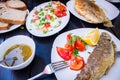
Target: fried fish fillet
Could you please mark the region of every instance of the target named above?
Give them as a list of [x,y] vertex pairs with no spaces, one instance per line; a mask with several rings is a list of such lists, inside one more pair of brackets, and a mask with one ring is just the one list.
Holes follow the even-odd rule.
[[97,5],[96,5],[94,0],[75,0],[75,10],[81,15],[89,21],[96,24],[98,23],[102,23],[105,25],[103,26],[109,27],[113,27],[112,23],[107,17],[102,9]]
[[115,45],[113,41],[111,41],[111,39],[110,35],[106,34],[108,33],[103,32],[100,37],[100,39],[98,43],[98,44],[89,57],[87,63],[83,69],[81,70],[80,74],[78,74],[75,80],[98,80],[108,72],[111,67],[112,67],[115,62],[116,58],[116,54]]

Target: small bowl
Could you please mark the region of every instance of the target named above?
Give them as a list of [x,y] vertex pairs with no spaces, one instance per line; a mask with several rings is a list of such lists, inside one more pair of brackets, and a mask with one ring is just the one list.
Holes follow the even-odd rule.
[[29,65],[32,61],[35,55],[35,43],[34,42],[30,37],[22,35],[16,35],[18,36],[14,36],[10,38],[9,38],[3,42],[1,43],[0,48],[1,49],[0,54],[0,60],[3,60],[5,53],[9,48],[17,44],[24,44],[30,46],[31,50],[32,48],[32,53],[30,57],[24,62],[15,66],[13,66],[9,67],[3,64],[0,64],[0,66],[5,68],[8,69],[13,70],[17,70],[22,69]]

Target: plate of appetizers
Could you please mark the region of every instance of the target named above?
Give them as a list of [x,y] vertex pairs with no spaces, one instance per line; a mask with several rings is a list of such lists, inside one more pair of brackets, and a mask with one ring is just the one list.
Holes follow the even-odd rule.
[[[0,9],[1,7],[0,11],[1,9],[0,14],[1,14],[0,17],[0,33],[5,33],[13,30],[19,27],[25,23],[26,17],[29,12],[29,11],[26,6],[26,4],[22,1],[18,1],[14,0],[16,1],[11,0],[13,1],[0,2]],[[23,4],[21,5],[13,6],[12,3],[14,4],[18,3],[16,4]]]
[[[69,47],[67,45],[67,48],[66,48],[66,44],[68,44],[67,42],[70,37],[69,36],[68,34],[72,34],[73,36],[77,35],[75,36],[80,37],[84,35],[85,34],[87,33],[85,32],[89,32],[95,28],[79,28],[81,29],[76,29],[65,32],[61,34],[57,37],[56,38],[54,41],[51,52],[51,62],[54,62],[62,60],[67,60],[69,62],[68,58],[70,57],[68,55],[65,59],[65,56],[67,55],[63,56],[61,54],[64,53],[65,54],[67,54],[67,52],[65,49],[65,53],[64,52],[64,50],[63,49],[65,48],[66,50]],[[74,70],[73,68],[69,67],[65,68],[65,69],[55,72],[55,73],[57,80],[74,80],[77,76],[77,74],[81,72],[82,69],[84,69],[85,65],[81,70]],[[119,65],[120,58],[118,57],[117,56],[115,63],[110,69],[107,74],[103,76],[100,80],[119,80],[120,78],[119,74],[120,70],[119,68],[120,64]],[[87,45],[85,50],[83,51],[78,51],[79,56],[83,57],[84,61],[84,64],[86,64],[89,57],[93,51],[93,50],[95,47],[96,46],[91,46]],[[114,41],[115,45],[116,43],[116,51],[120,51],[120,46],[117,44],[120,44],[120,40],[116,38],[113,34],[105,30],[101,29],[99,29],[100,36],[103,32],[104,32],[110,35],[111,36],[111,40]],[[60,48],[58,50],[58,46],[59,47],[63,48],[62,50],[61,51],[62,53],[60,54],[60,51],[59,53]],[[70,43],[74,41],[71,41],[71,38],[70,40]],[[69,50],[73,49],[71,48],[69,49],[67,50]],[[72,38],[74,40],[76,38]],[[114,72],[114,76],[113,74]],[[98,42],[99,44],[99,41]],[[71,63],[70,64],[71,66]]]
[[[119,10],[112,4],[107,1],[103,0],[95,0],[95,4],[97,4],[103,11],[108,19],[111,20],[115,19],[119,14]],[[87,19],[87,17],[87,15],[85,19],[85,17],[81,15],[76,11],[75,6],[76,6],[74,1],[76,0],[71,0],[66,3],[68,4],[66,4],[71,13],[78,18],[82,20],[90,23],[94,23],[95,22],[91,22],[91,21]],[[89,17],[93,17],[91,16],[93,15],[89,16],[89,14],[87,14],[89,12],[87,10],[83,13],[88,15]],[[88,1],[84,2],[86,4],[87,2]],[[83,4],[82,2],[81,4]],[[92,3],[91,5],[93,5]],[[83,0],[81,0],[81,1],[82,1]],[[87,6],[88,5],[86,5],[86,6]],[[89,8],[89,10],[90,10],[90,9]],[[96,13],[96,10],[95,11]]]
[[60,2],[58,1],[49,1],[51,2],[46,2],[39,5],[35,7],[34,8],[30,13],[27,18],[26,22],[26,26],[28,31],[35,36],[42,37],[44,37],[52,35],[58,32],[64,28],[67,24],[69,20],[70,16],[69,12],[66,6]]

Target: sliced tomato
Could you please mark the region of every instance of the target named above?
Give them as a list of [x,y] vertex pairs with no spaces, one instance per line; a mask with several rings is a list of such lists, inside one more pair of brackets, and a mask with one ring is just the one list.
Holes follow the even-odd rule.
[[73,53],[68,50],[64,48],[58,47],[57,48],[56,46],[57,52],[61,58],[63,58],[65,60],[70,60],[71,58],[71,54]]
[[35,14],[37,15],[39,12],[40,11],[35,10],[34,13]]
[[66,12],[67,11],[66,7],[60,4],[61,5],[59,5],[56,7],[62,11]]
[[76,48],[80,51],[84,51],[85,50],[85,46],[79,38],[77,38],[75,44]]
[[58,17],[62,17],[67,15],[68,14],[61,12],[63,11],[58,11],[60,12],[57,12],[56,16]]
[[65,43],[65,49],[66,49],[72,52],[75,48],[75,45],[74,44],[72,45],[69,44],[69,41],[66,45]]
[[52,18],[52,16],[48,14],[47,16],[46,14],[46,19],[49,20],[53,19]]
[[50,23],[45,23],[44,27],[46,28],[46,29],[50,27]]
[[82,57],[78,56],[77,57],[73,56],[72,57],[70,61],[70,69],[73,70],[81,70],[84,66],[84,59]]
[[72,37],[71,34],[68,34],[67,36],[67,40],[68,42],[71,38]]

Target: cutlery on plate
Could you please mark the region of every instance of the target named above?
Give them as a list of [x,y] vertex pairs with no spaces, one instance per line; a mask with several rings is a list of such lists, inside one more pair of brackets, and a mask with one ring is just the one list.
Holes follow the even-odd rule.
[[46,66],[42,72],[35,76],[28,79],[29,80],[33,80],[45,74],[51,74],[55,72],[68,67],[69,66],[68,62],[64,61],[60,61],[52,63],[51,63],[47,65]]
[[13,58],[9,58],[1,60],[0,63],[2,63],[8,61],[13,60],[13,62],[19,58],[16,57],[11,57]]

